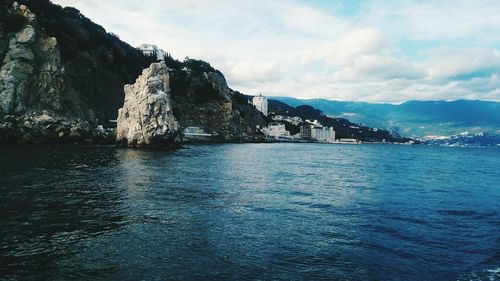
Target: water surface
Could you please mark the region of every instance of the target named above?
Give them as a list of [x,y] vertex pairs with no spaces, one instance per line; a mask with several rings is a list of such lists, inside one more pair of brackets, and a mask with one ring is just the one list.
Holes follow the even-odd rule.
[[386,145],[257,144],[195,145],[175,151],[158,151],[123,149],[105,146],[0,146],[0,276],[7,279],[196,280],[333,280],[500,280],[500,149],[481,149]]

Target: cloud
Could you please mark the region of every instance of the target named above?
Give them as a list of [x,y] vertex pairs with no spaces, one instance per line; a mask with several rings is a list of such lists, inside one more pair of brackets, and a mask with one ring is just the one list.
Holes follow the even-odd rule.
[[409,80],[414,79],[423,78],[427,75],[421,68],[417,67],[406,61],[395,59],[387,56],[365,55],[356,59],[353,64],[335,73],[334,78],[335,81],[349,81],[353,82],[367,80],[381,80],[385,81],[395,79],[400,79]]
[[466,49],[451,48],[447,47],[440,48],[436,48],[430,52],[429,71],[430,78],[444,79],[467,80],[477,77],[482,77],[500,73],[500,51],[495,49],[474,48]]
[[496,0],[473,1],[461,0],[425,1],[398,1],[394,0],[349,2],[323,1],[314,0],[305,2],[293,0],[279,1],[249,0],[236,3],[229,0],[188,0],[184,1],[168,0],[111,0],[107,1],[93,0],[80,1],[68,0],[53,0],[58,4],[75,6],[85,15],[131,44],[154,43],[181,60],[187,56],[205,60],[222,71],[231,87],[244,93],[315,98],[383,102],[400,102],[413,99],[457,99],[462,98],[500,100],[499,82],[500,64],[499,52],[500,40],[500,2]]
[[282,74],[279,68],[275,63],[267,61],[240,61],[229,67],[229,76],[237,83],[254,83],[273,80],[277,79],[282,76]]

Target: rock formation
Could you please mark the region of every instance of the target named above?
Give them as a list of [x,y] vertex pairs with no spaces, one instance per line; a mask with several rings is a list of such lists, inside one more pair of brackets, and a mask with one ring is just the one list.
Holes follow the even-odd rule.
[[[101,125],[112,126],[120,107],[124,106],[124,85],[132,83],[144,69],[157,59],[146,56],[139,50],[132,47],[87,18],[74,8],[57,6],[46,0],[8,0],[0,2],[0,120],[0,142],[30,142],[34,143],[115,141],[115,134]],[[165,93],[171,92],[171,100],[164,105],[171,107],[168,111],[175,116],[180,131],[191,126],[199,126],[215,136],[215,141],[258,141],[261,137],[258,128],[266,124],[264,117],[250,105],[243,95],[230,89],[227,85],[223,75],[205,62],[190,59],[180,62],[169,56],[164,56],[168,71],[168,86],[164,89]],[[152,146],[159,145],[163,142],[158,140],[141,139],[127,134],[119,136],[129,144]],[[168,131],[176,132],[176,128],[167,122]],[[162,135],[164,128],[160,128],[153,135]],[[170,137],[165,136],[159,139],[167,139],[172,142]],[[141,86],[154,87],[144,82]],[[127,91],[133,91],[134,86],[129,86]],[[126,105],[123,110],[133,107]]]
[[16,139],[21,142],[43,142],[47,139],[57,139],[80,138],[83,134],[92,130],[88,122],[61,114],[65,87],[64,78],[65,71],[61,61],[57,40],[47,35],[39,26],[35,15],[24,5],[20,5],[14,2],[10,11],[6,16],[19,21],[18,30],[14,30],[9,34],[4,33],[6,25],[2,33],[6,46],[6,52],[2,54],[3,62],[0,71],[0,140]]
[[106,33],[103,28],[93,23],[73,8],[62,8],[45,0],[20,0],[16,1],[0,1],[0,142],[31,142],[35,143],[58,142],[80,142],[114,141],[114,133],[102,128],[109,120],[116,119],[118,109],[123,103],[123,85],[132,82],[151,61],[144,57],[140,51],[119,40],[116,36]]
[[[115,140],[115,136],[101,125],[113,126],[112,120],[117,119],[118,109],[124,105],[124,85],[132,83],[156,58],[148,57],[91,21],[74,8],[57,6],[46,0],[9,0],[0,2],[0,60],[1,64],[0,78],[0,142],[90,142]],[[216,141],[258,141],[260,137],[257,127],[265,125],[266,121],[248,102],[245,97],[229,88],[222,74],[207,63],[195,60],[177,61],[169,56],[165,56],[171,92],[171,106],[181,131],[188,126],[199,126],[216,136]]]
[[164,62],[154,63],[139,76],[134,84],[130,85],[125,85],[124,89],[125,93],[125,101],[123,107],[118,111],[117,130],[117,143],[124,146],[139,147],[170,148],[179,146],[181,140],[178,124],[173,114],[170,97],[171,93],[168,69]]
[[246,142],[261,141],[263,136],[259,132],[258,127],[263,128],[267,123],[265,117],[250,104],[245,96],[229,88],[223,75],[205,62],[197,60],[185,60],[182,69],[170,69],[170,75],[172,94],[172,102],[174,114],[179,122],[181,129],[193,126],[202,128],[208,133],[213,134],[213,141],[228,142]]

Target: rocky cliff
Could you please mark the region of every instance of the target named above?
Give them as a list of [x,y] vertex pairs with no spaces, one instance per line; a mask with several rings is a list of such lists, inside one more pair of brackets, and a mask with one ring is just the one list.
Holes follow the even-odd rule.
[[119,145],[138,147],[177,147],[182,140],[184,130],[190,127],[195,127],[212,136],[211,141],[228,142],[238,142],[259,141],[263,139],[257,128],[267,125],[263,115],[250,105],[243,95],[230,89],[221,73],[203,61],[186,60],[181,68],[168,68],[165,62],[153,63],[150,68],[146,69],[133,85],[125,85],[125,102],[123,108],[119,109],[117,132],[117,141]]
[[102,126],[117,116],[118,108],[122,106],[124,97],[123,85],[132,82],[151,61],[138,50],[123,42],[86,18],[73,8],[62,8],[47,0],[1,1],[0,6],[0,83],[0,141],[21,142],[71,142],[94,141],[108,136]]
[[[157,60],[128,45],[113,34],[109,34],[100,26],[92,22],[74,8],[63,8],[46,0],[0,1],[0,59],[2,63],[0,75],[0,142],[92,142],[98,140],[108,141],[114,138],[101,126],[117,118],[118,110],[124,103],[124,85],[132,83],[146,67]],[[258,141],[262,136],[258,134],[257,126],[265,126],[266,120],[241,94],[230,89],[221,73],[207,63],[195,60],[177,61],[170,57],[164,57],[168,67],[172,109],[181,131],[190,126],[197,126],[214,135],[216,141]]]
[[244,95],[229,88],[223,75],[205,62],[197,60],[188,59],[183,62],[182,68],[170,68],[170,79],[171,83],[173,112],[183,130],[188,127],[200,127],[208,133],[213,135],[215,141],[234,142],[243,142],[260,141],[263,137],[257,128],[266,126],[267,122],[264,116],[250,104]]
[[117,124],[117,141],[119,145],[135,147],[174,148],[180,144],[181,138],[178,124],[175,117],[172,112],[170,82],[168,69],[164,62],[154,63],[149,68],[144,70],[141,76],[136,80],[135,84],[125,86],[125,99],[124,106],[119,110]]

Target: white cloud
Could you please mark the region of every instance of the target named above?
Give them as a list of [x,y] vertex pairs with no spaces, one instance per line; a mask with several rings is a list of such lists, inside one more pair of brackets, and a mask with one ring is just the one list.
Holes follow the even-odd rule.
[[461,49],[445,47],[443,48],[438,48],[431,51],[429,65],[429,75],[431,78],[444,79],[468,79],[476,77],[488,76],[500,73],[500,51],[495,49],[474,48],[468,49]]
[[385,81],[393,79],[405,79],[403,80],[412,79],[423,78],[427,75],[423,70],[406,61],[396,59],[386,56],[368,55],[370,56],[361,56],[356,59],[353,64],[334,74],[334,81],[349,81],[353,82],[367,80],[381,80]]
[[496,0],[472,1],[465,0],[421,1],[397,1],[393,0],[361,2],[348,12],[339,3],[319,2],[246,0],[237,3],[227,0],[184,0],[145,0],[141,1],[121,0],[87,0],[83,1],[65,0],[53,0],[59,4],[76,6],[82,13],[132,45],[154,43],[181,60],[186,56],[205,60],[224,73],[230,86],[245,93],[316,98],[384,102],[399,102],[412,99],[451,99],[466,98],[500,100],[500,61],[498,47],[500,43],[500,2]]
[[282,75],[281,71],[275,63],[267,61],[242,61],[235,64],[229,68],[229,75],[235,82],[242,83],[246,83],[259,82],[277,79]]

